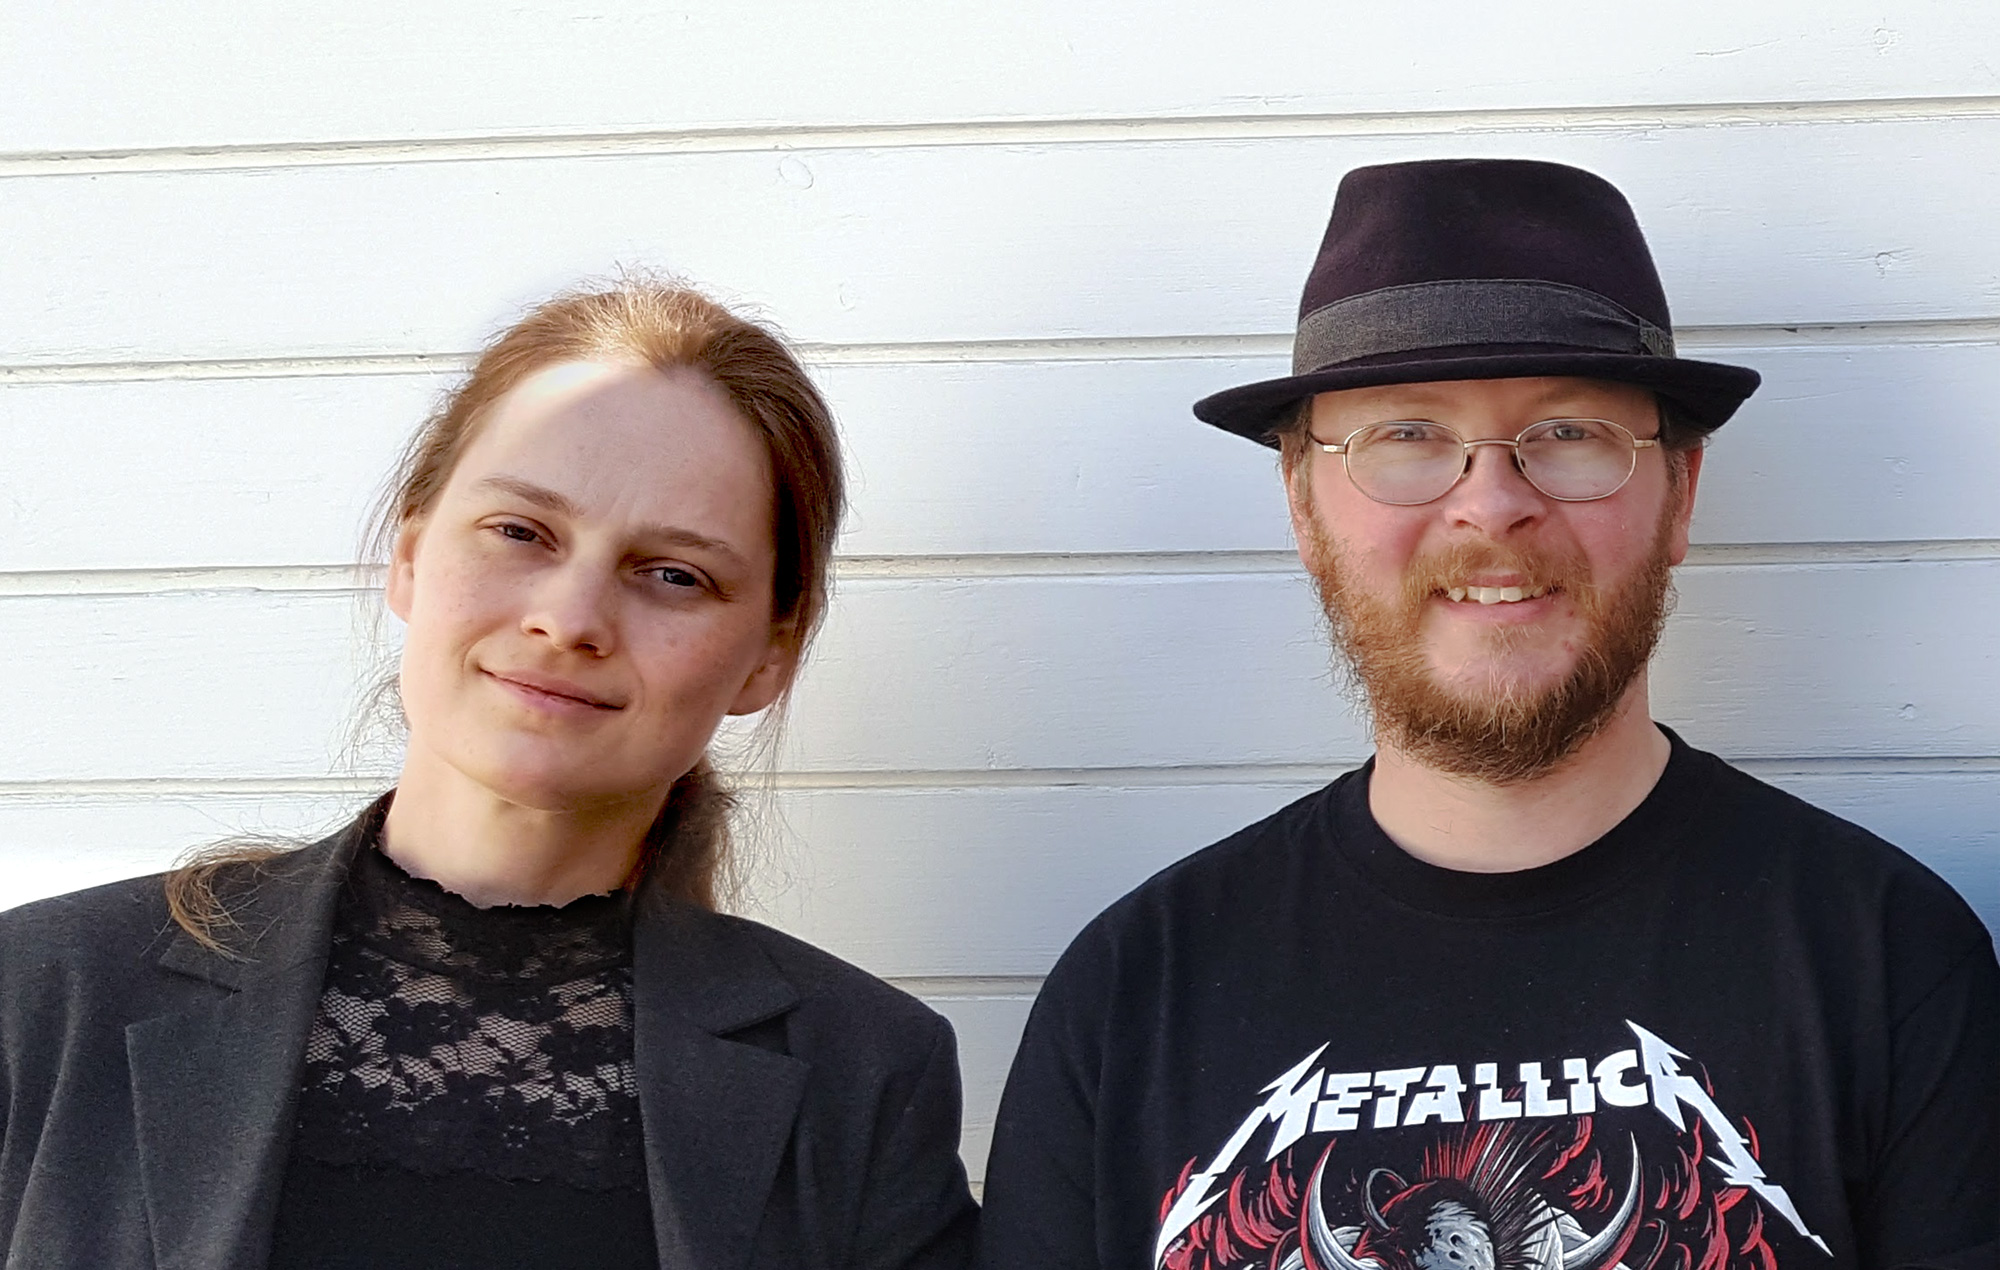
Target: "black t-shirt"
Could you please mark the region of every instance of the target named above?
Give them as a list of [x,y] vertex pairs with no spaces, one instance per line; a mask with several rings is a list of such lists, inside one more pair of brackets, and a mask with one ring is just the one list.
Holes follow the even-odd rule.
[[1835,1267],[2000,1266],[2000,977],[1989,932],[1947,885],[1892,846],[1675,740],[1666,772],[1642,805],[1600,841],[1545,867],[1500,875],[1447,871],[1410,857],[1384,835],[1367,808],[1368,766],[1156,876],[1085,928],[1046,981],[1007,1085],[987,1173],[981,1261],[989,1270],[1170,1267],[1183,1270],[1811,1270]]

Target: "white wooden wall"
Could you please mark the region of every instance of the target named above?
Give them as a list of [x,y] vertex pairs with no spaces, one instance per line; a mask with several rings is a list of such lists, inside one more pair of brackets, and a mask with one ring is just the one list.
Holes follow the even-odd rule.
[[382,756],[341,757],[359,663],[352,563],[359,516],[401,438],[480,341],[530,301],[621,264],[668,266],[758,306],[806,344],[841,414],[859,481],[834,613],[781,757],[766,914],[931,1000],[958,1023],[968,1079],[968,1157],[978,1170],[1001,1077],[1039,975],[1086,918],[1156,868],[1305,791],[1365,754],[1365,734],[1335,693],[1266,452],[1194,423],[1190,400],[1284,366],[1295,299],[1339,174],[1367,161],[1463,154],[1546,157],[1586,164],[1626,189],[1651,237],[1689,350],[1761,367],[1767,386],[1715,443],[1659,683],[1659,713],[1699,743],[1903,842],[2000,921],[2000,6],[1951,0],[1705,0],[1636,7],[1587,0],[1219,3],[738,0],[691,9],[649,1],[313,5],[16,1],[0,7],[0,905],[160,867],[186,846],[241,829],[319,829],[381,784]]

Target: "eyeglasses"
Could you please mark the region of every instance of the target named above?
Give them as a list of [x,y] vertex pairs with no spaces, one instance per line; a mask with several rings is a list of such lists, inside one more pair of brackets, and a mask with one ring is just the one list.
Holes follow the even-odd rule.
[[1658,439],[1640,439],[1614,421],[1584,418],[1556,418],[1533,423],[1514,438],[1466,441],[1449,426],[1424,420],[1395,420],[1363,426],[1334,444],[1312,439],[1324,452],[1341,455],[1348,476],[1359,491],[1374,501],[1397,506],[1421,505],[1442,497],[1465,475],[1475,447],[1498,446],[1513,449],[1516,467],[1531,485],[1549,498],[1570,503],[1610,497],[1627,483],[1635,469],[1637,449],[1657,447]]

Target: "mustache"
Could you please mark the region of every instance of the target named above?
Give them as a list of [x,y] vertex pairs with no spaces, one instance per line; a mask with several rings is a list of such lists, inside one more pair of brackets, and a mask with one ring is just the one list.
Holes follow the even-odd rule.
[[1414,559],[1405,569],[1403,580],[1404,598],[1409,605],[1417,605],[1450,588],[1465,585],[1468,578],[1481,575],[1502,574],[1518,577],[1522,587],[1561,590],[1580,600],[1588,600],[1595,592],[1590,566],[1580,554],[1537,547],[1517,547],[1485,541],[1466,541],[1441,548]]

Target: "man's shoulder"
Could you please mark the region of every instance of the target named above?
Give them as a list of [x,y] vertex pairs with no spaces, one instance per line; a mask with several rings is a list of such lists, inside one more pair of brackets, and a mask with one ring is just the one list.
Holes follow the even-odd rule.
[[1770,901],[1789,909],[1803,931],[1817,931],[1830,938],[1876,940],[1902,950],[1905,955],[1945,964],[1991,946],[1991,932],[1965,899],[1924,861],[1870,829],[1713,756],[1705,756],[1713,767],[1711,824],[1725,826],[1719,850],[1704,855],[1717,887],[1753,887],[1765,891]]
[[1774,864],[1789,865],[1847,894],[1878,887],[1906,893],[1913,902],[1938,904],[1951,909],[1965,907],[1953,888],[1910,851],[1862,825],[1710,754],[1718,811],[1757,853]]

